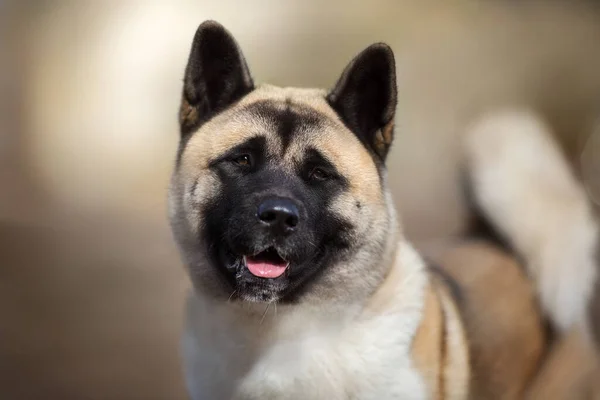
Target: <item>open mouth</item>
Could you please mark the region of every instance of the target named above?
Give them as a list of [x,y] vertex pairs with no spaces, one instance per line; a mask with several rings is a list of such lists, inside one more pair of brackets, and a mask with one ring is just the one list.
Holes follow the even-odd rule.
[[264,251],[252,256],[245,256],[243,261],[251,274],[257,277],[270,279],[277,278],[283,275],[288,267],[289,263],[280,256],[275,249],[271,247]]

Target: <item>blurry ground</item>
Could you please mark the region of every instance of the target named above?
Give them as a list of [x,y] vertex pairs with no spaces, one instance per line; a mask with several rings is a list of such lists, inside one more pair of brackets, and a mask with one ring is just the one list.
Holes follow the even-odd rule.
[[[185,399],[179,369],[177,346],[182,300],[187,283],[165,221],[165,193],[177,139],[176,117],[183,69],[193,34],[199,22],[211,17],[225,24],[240,41],[256,80],[283,85],[331,86],[349,59],[372,41],[388,41],[397,54],[400,97],[397,140],[390,160],[391,182],[409,238],[423,241],[448,235],[460,228],[462,208],[456,187],[458,139],[464,123],[475,111],[493,104],[526,104],[542,110],[566,144],[574,163],[578,165],[584,140],[593,131],[600,109],[600,17],[589,8],[542,3],[498,1],[418,1],[332,2],[258,0],[253,2],[207,1],[136,2],[132,1],[0,1],[0,399]],[[587,167],[578,170],[597,192],[600,173],[596,147],[584,153]]]

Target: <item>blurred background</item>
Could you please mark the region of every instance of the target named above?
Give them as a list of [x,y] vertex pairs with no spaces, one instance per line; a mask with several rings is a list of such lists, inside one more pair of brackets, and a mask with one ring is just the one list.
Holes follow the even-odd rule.
[[166,190],[178,140],[177,113],[184,67],[194,32],[201,21],[211,18],[223,23],[239,40],[256,81],[280,85],[331,87],[348,61],[365,46],[376,41],[387,41],[396,51],[399,83],[397,138],[390,158],[391,182],[408,237],[419,243],[446,237],[460,230],[464,213],[457,181],[460,135],[468,119],[480,109],[492,106],[527,106],[539,110],[553,127],[593,198],[600,200],[600,135],[594,135],[600,115],[600,12],[594,2],[481,0],[357,1],[258,0],[246,1],[134,1],[0,0],[0,399],[38,399],[185,399],[178,357],[178,342],[183,297],[188,285],[166,222]]

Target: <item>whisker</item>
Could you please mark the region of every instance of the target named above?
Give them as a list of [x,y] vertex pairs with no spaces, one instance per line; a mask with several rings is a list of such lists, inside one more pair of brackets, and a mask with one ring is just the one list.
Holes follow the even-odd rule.
[[262,316],[260,323],[261,326],[263,322],[268,311],[271,304],[271,303],[270,301],[267,305],[267,306]]
[[227,302],[230,302],[232,298],[235,294],[237,291],[237,289],[235,289],[231,294],[228,299]]

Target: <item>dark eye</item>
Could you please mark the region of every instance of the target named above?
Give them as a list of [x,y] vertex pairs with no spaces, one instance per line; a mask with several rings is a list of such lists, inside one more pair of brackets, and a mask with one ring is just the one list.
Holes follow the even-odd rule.
[[320,181],[324,181],[330,178],[330,176],[326,171],[318,167],[313,169],[309,175],[310,180]]
[[240,166],[251,166],[251,164],[252,160],[250,155],[248,154],[245,154],[238,156],[233,159],[233,162]]

